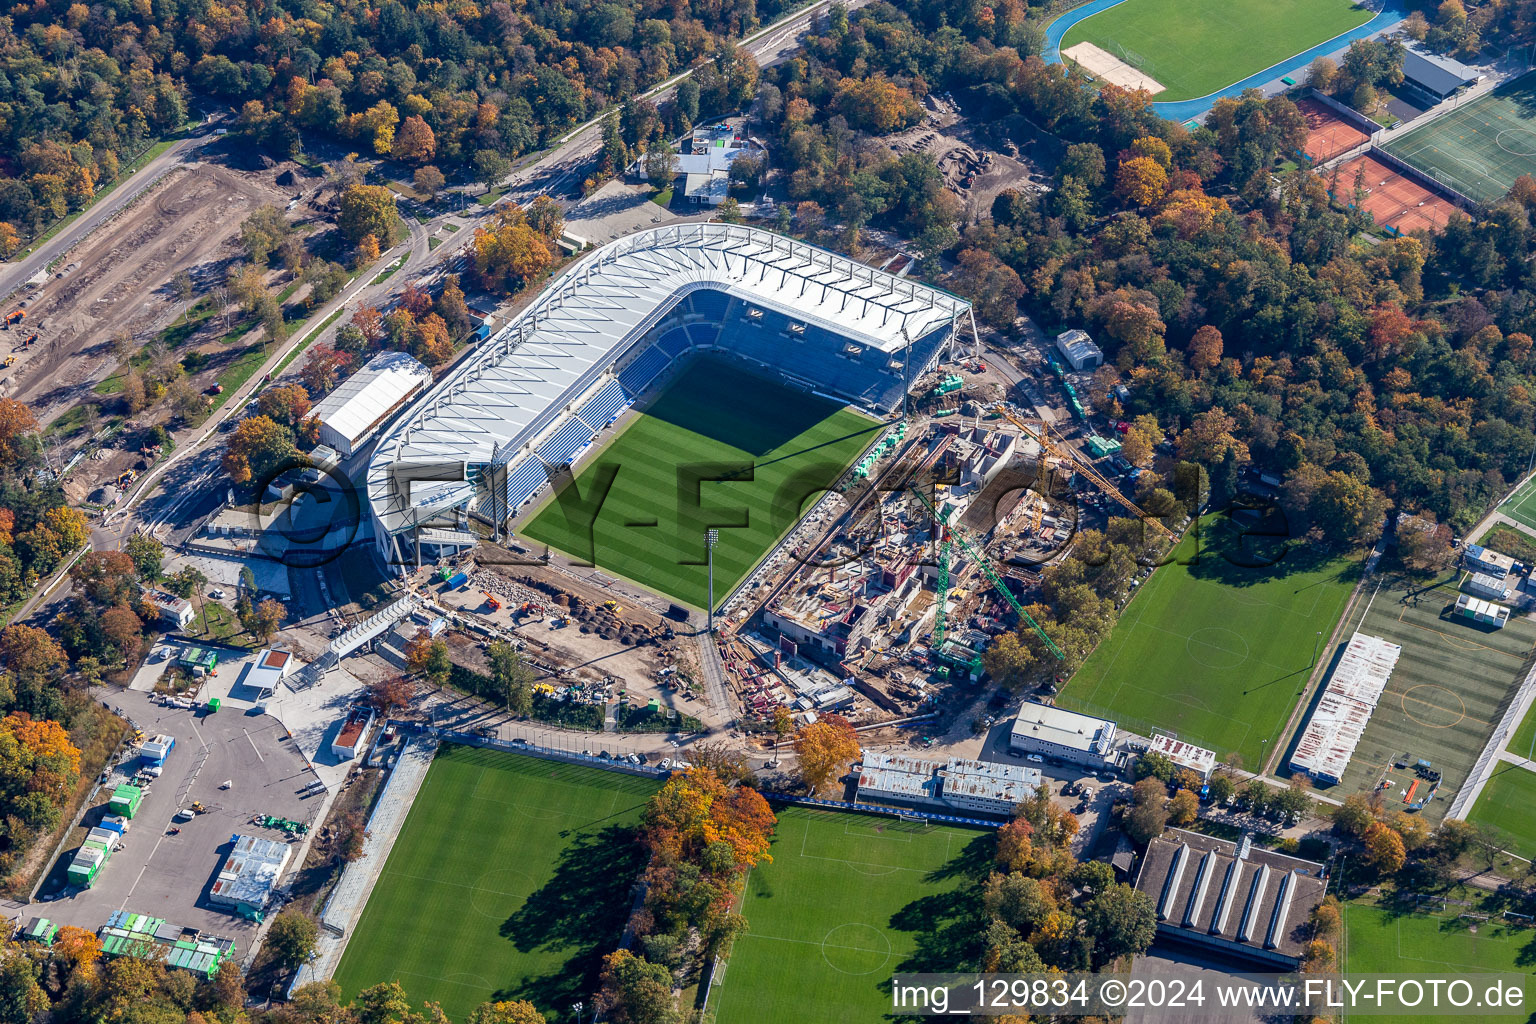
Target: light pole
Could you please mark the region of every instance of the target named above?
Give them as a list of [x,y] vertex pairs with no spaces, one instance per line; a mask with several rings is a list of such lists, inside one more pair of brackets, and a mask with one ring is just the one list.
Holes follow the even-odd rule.
[[713,635],[713,551],[718,541],[718,530],[710,527],[706,532],[706,540],[708,571],[708,593],[707,626],[709,634]]

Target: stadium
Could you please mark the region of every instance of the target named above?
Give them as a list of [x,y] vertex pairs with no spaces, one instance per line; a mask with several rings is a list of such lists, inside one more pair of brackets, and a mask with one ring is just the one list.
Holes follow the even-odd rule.
[[[555,489],[586,493],[578,466],[625,437],[646,464],[659,464],[650,495],[629,494],[634,507],[676,508],[685,464],[731,464],[744,486],[775,491],[742,501],[782,510],[781,491],[792,482],[798,493],[827,488],[884,434],[884,421],[900,409],[911,386],[948,352],[972,308],[964,300],[799,241],[749,226],[706,223],[641,231],[594,250],[555,278],[532,304],[420,398],[383,436],[369,464],[367,486],[377,550],[395,567],[423,563],[479,541],[466,522],[471,514],[497,531],[527,514],[538,538],[562,536],[539,509]],[[715,516],[707,525],[723,527],[718,558],[737,563],[726,584],[760,561],[789,527],[777,515],[752,527]],[[698,605],[691,585],[659,586],[646,577],[637,581]],[[689,532],[702,552],[703,530]],[[658,522],[629,520],[627,526],[658,526]],[[648,576],[638,564],[624,575]]]

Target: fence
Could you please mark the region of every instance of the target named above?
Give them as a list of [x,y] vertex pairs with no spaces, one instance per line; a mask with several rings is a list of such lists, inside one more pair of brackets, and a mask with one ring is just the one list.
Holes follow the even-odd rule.
[[1447,818],[1464,819],[1476,797],[1480,792],[1490,772],[1490,764],[1497,756],[1525,708],[1531,704],[1532,693],[1536,693],[1536,663],[1531,668],[1508,704],[1463,786],[1453,799],[1446,813]]
[[782,793],[769,790],[760,790],[761,794],[770,801],[837,811],[888,817],[921,817],[930,822],[994,829],[1000,828],[1003,823],[995,820],[962,817],[921,810],[916,810],[855,802],[827,800]]
[[1372,140],[1384,130],[1382,126],[1349,107],[1313,88],[1309,90],[1307,98],[1315,101],[1324,106],[1346,123],[1370,136]]
[[1476,217],[1481,215],[1482,204],[1464,194],[1439,178],[1411,165],[1384,149],[1377,148],[1372,154],[1374,158],[1433,193],[1441,194],[1455,203],[1471,216]]

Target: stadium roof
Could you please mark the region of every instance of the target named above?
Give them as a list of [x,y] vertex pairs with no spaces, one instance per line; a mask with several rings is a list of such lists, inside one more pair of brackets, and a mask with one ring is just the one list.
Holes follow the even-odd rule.
[[1404,76],[1440,96],[1447,95],[1463,85],[1478,80],[1478,72],[1472,68],[1451,58],[1426,52],[1414,47],[1404,49],[1402,69]]
[[489,463],[496,445],[505,452],[537,437],[562,411],[566,402],[593,384],[629,342],[646,333],[680,298],[697,289],[716,289],[886,352],[895,352],[969,311],[971,304],[953,295],[867,266],[841,255],[754,227],[714,223],[690,223],[640,231],[596,249],[555,278],[533,303],[432,389],[380,442],[367,476],[370,501],[383,529],[391,534],[416,524],[408,498],[395,486],[391,466],[434,466],[448,473],[453,463]]

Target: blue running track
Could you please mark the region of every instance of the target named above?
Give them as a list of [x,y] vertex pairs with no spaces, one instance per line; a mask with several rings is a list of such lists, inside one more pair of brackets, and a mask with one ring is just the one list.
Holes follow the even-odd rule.
[[[1205,114],[1222,98],[1239,96],[1243,92],[1306,68],[1314,59],[1345,48],[1353,42],[1387,30],[1403,20],[1408,15],[1388,2],[1381,12],[1363,25],[1334,37],[1220,90],[1202,97],[1183,101],[1153,102],[1152,110],[1167,119],[1185,122]],[[1047,26],[1043,58],[1048,62],[1061,64],[1060,44],[1066,32],[1081,21],[1118,5],[1127,0],[1092,0],[1086,4],[1062,15]]]

